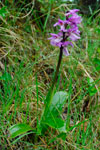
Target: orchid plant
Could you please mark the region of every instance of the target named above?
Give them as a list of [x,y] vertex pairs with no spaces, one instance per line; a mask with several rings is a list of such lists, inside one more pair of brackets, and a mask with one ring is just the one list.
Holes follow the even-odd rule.
[[[68,45],[69,47],[69,45],[73,47],[73,42],[78,40],[79,38],[80,40],[80,32],[78,26],[78,24],[80,24],[82,20],[81,16],[80,16],[76,13],[79,12],[79,9],[74,9],[65,13],[65,20],[58,19],[58,22],[54,24],[54,27],[59,26],[59,30],[58,34],[53,33],[49,34],[51,35],[51,37],[47,39],[49,39],[52,46],[56,46],[60,48],[60,50],[58,62],[56,70],[53,81],[51,85],[50,89],[45,100],[45,107],[37,128],[39,134],[40,134],[46,131],[48,126],[52,126],[51,127],[59,130],[60,131],[66,132],[66,128],[65,121],[62,119],[60,114],[65,103],[68,95],[68,93],[62,91],[56,92],[54,95],[54,88],[56,84],[57,80],[57,76],[59,72],[59,69],[60,67],[63,54],[67,56],[69,55]],[[30,126],[25,126],[21,124],[17,125],[19,126],[15,125],[10,128],[10,132],[12,133],[13,137],[17,137],[15,135],[19,136],[18,135],[20,132],[16,130],[16,127],[19,131],[19,128],[22,132],[24,129],[25,132],[33,129],[29,127]],[[25,130],[26,128],[27,127],[27,130]],[[16,133],[17,131],[18,133],[18,134]],[[22,129],[23,127],[23,130]]]
[[[51,37],[47,39],[50,40],[51,45],[59,47],[60,49],[59,59],[58,62],[55,74],[52,84],[45,101],[45,107],[44,112],[42,118],[43,124],[45,121],[45,123],[50,125],[50,121],[49,120],[49,124],[47,120],[49,119],[50,120],[50,118],[52,123],[54,121],[51,119],[53,114],[54,114],[52,110],[49,109],[52,108],[53,102],[54,104],[53,99],[54,101],[56,100],[52,97],[56,95],[57,97],[55,105],[59,104],[58,105],[58,106],[61,105],[61,102],[59,101],[62,101],[62,106],[62,108],[66,100],[66,96],[65,95],[68,95],[64,92],[59,92],[54,95],[54,88],[57,81],[57,75],[58,75],[61,62],[63,54],[67,56],[69,55],[68,46],[69,45],[73,47],[73,41],[78,41],[76,40],[80,39],[80,32],[78,28],[78,24],[80,24],[82,19],[81,18],[77,13],[79,10],[80,9],[74,9],[65,13],[66,20],[64,20],[58,19],[58,22],[54,24],[54,27],[58,26],[60,27],[59,30],[58,34],[50,33]],[[59,111],[59,108],[56,108],[57,106],[53,106],[54,110],[55,108],[58,109]],[[62,99],[63,96],[65,96],[64,100],[63,102]],[[57,114],[57,116],[55,117],[60,119]],[[57,127],[57,121],[56,123],[56,129]],[[57,109],[56,111],[56,113],[57,113]],[[53,118],[55,118],[54,115]]]

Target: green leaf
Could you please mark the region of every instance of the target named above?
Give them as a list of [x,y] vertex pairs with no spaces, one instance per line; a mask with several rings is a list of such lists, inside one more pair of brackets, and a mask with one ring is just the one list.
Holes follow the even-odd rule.
[[5,16],[8,12],[6,8],[7,7],[2,7],[0,10],[0,17],[1,15],[4,19]]
[[100,69],[100,59],[96,58],[94,59],[94,63],[96,66],[96,70],[99,71]]
[[65,141],[66,139],[66,133],[61,133],[56,137],[59,138],[60,138]]
[[28,132],[19,136],[19,137],[14,140],[13,140],[11,144],[15,144],[17,142],[22,138],[25,136],[33,133],[33,131],[29,131],[31,132]]
[[57,93],[53,96],[52,101],[48,109],[48,112],[46,112],[45,116],[43,116],[42,124],[45,124],[53,128],[57,129],[61,132],[66,132],[66,127],[65,122],[62,118],[61,116],[64,104],[66,103],[66,99],[68,98],[68,94],[65,92],[61,91],[59,92],[55,92]]
[[56,129],[61,128],[64,126],[64,122],[59,116],[58,118],[54,116],[50,116],[47,118],[48,119],[43,122],[44,123],[49,126]]
[[100,59],[96,58],[94,59],[94,63],[100,66]]
[[95,28],[96,33],[100,34],[100,27],[96,27],[98,28]]
[[100,71],[100,65],[95,68],[97,69],[95,70]]
[[68,96],[67,92],[59,91],[58,93],[57,91],[53,97],[53,99],[49,109],[51,110],[49,111],[59,112],[57,111],[61,112],[63,107],[66,102],[66,100],[68,97]]
[[96,94],[97,93],[97,89],[95,88],[95,84],[92,82],[94,82],[93,79],[89,78],[87,78],[88,84],[89,85],[88,90],[90,96],[92,96]]
[[16,124],[10,127],[9,130],[11,136],[9,137],[14,138],[23,134],[29,131],[33,130],[33,128],[26,124],[22,123],[23,124]]
[[89,92],[90,96],[94,96],[97,92],[97,89],[96,88],[92,86],[92,87],[89,88]]

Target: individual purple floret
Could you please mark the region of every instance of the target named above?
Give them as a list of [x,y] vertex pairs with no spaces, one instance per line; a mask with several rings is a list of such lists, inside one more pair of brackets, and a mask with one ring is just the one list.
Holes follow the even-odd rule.
[[55,34],[51,33],[51,36],[53,36],[47,39],[51,40],[50,44],[51,42],[51,45],[61,47],[62,42],[61,44],[61,42],[63,38],[62,39],[63,33],[61,32],[57,33],[59,34]]
[[69,11],[64,15],[67,16],[72,15],[79,11],[79,9],[73,9]]
[[74,9],[69,11],[64,15],[66,16],[66,20],[64,20],[58,19],[58,22],[54,24],[54,27],[58,26],[60,27],[59,32],[60,33],[56,34],[51,33],[51,37],[49,38],[51,45],[61,47],[59,48],[63,48],[63,53],[67,56],[69,55],[68,48],[67,50],[68,45],[73,46],[72,42],[70,41],[75,41],[79,39],[80,39],[80,32],[78,28],[78,24],[80,24],[82,20],[81,17],[82,16],[80,16],[76,13],[80,10],[78,9]]
[[58,19],[58,22],[54,24],[54,27],[58,25],[59,27],[60,25],[60,31],[64,32],[68,32],[67,31],[65,28],[66,20],[64,21],[60,19]]

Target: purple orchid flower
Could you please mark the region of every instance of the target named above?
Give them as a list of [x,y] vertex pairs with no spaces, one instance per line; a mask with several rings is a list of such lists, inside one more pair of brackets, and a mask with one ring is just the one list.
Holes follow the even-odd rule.
[[64,20],[58,19],[58,22],[54,24],[54,27],[58,26],[60,27],[59,32],[60,33],[56,34],[51,33],[51,36],[53,36],[49,38],[51,45],[61,47],[59,48],[63,48],[63,53],[67,56],[69,55],[68,48],[67,50],[68,45],[72,46],[73,48],[73,45],[71,41],[75,41],[79,39],[80,39],[80,32],[78,28],[78,24],[80,24],[82,20],[81,17],[82,16],[80,16],[76,13],[80,10],[78,9],[74,9],[72,10],[71,10],[65,14],[66,18],[66,20]]
[[50,41],[51,45],[61,47],[61,46],[62,42],[61,44],[62,39],[63,39],[61,35],[62,35],[62,33],[56,34],[51,33],[52,37],[51,37],[47,39],[52,40]]
[[67,16],[67,17],[74,14],[79,11],[81,10],[78,9],[75,9],[71,10],[64,15]]
[[69,53],[67,47],[69,45],[73,47],[73,45],[70,41],[66,41],[62,43],[63,49],[63,51],[64,55],[69,56]]
[[68,21],[73,23],[76,24],[80,24],[81,22],[81,16],[79,16],[76,14],[72,15],[68,20]]
[[58,22],[54,24],[54,27],[59,26],[60,26],[60,31],[66,32],[67,30],[65,28],[66,20],[64,21],[60,19],[58,19]]
[[70,55],[66,46],[65,48],[64,46],[63,51],[63,52],[65,56],[69,56]]

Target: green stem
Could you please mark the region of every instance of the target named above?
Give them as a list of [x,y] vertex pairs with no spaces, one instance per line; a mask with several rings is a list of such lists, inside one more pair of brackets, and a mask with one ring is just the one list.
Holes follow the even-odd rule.
[[47,96],[46,99],[46,104],[45,111],[47,112],[50,105],[52,101],[52,98],[54,90],[55,85],[57,81],[57,78],[59,71],[61,63],[63,52],[63,47],[61,47],[60,50],[58,63],[56,69],[56,70],[53,81]]
[[55,74],[51,87],[51,89],[53,89],[55,84],[56,84],[57,79],[57,75],[58,75],[61,62],[63,53],[63,47],[60,48],[59,58],[56,70]]

